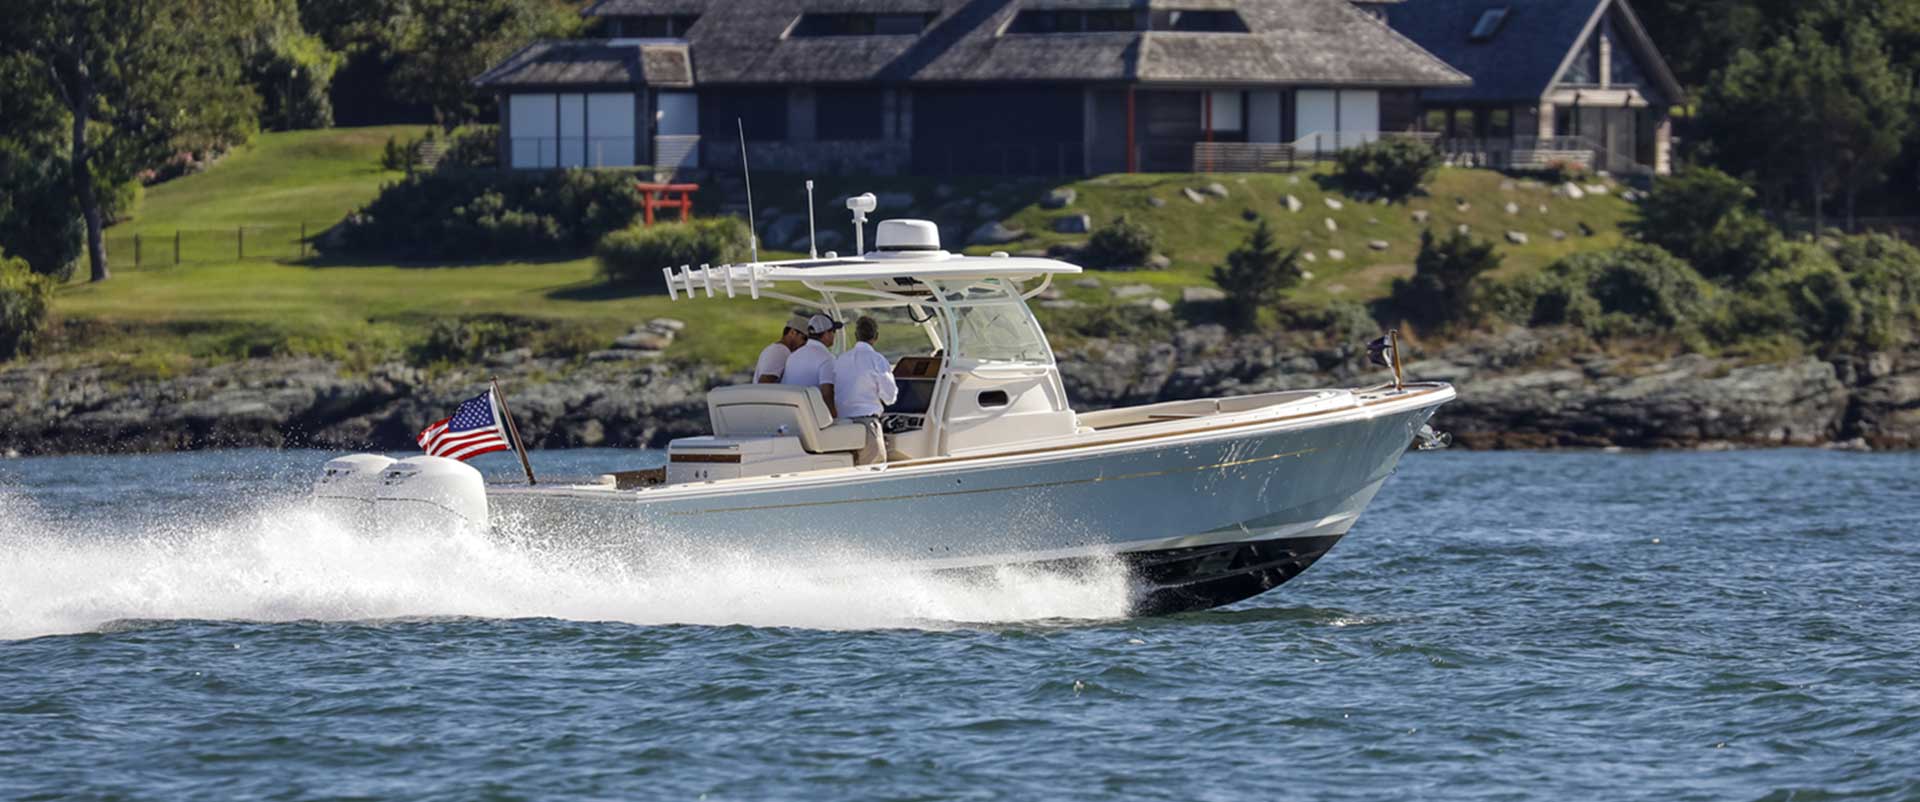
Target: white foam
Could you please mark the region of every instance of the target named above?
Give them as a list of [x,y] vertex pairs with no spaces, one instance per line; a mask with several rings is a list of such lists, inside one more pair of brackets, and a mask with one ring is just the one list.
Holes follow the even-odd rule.
[[1114,565],[1073,576],[1009,568],[971,576],[917,574],[885,563],[861,564],[855,555],[836,555],[830,562],[840,569],[832,577],[790,566],[759,564],[751,553],[705,553],[678,547],[671,559],[636,564],[597,553],[506,541],[476,533],[354,532],[298,502],[267,503],[207,523],[163,520],[133,531],[58,531],[19,496],[0,495],[0,640],[89,631],[126,619],[308,620],[357,621],[411,617],[552,618],[644,624],[734,624],[832,629],[941,626],[941,622],[985,623],[1050,619],[1103,619],[1125,615],[1129,591],[1124,572]]

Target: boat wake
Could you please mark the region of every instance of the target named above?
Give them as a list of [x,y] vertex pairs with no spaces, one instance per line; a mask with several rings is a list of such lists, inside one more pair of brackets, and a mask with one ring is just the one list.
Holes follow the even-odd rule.
[[739,625],[830,629],[917,628],[1056,619],[1108,619],[1127,614],[1129,583],[1120,565],[1096,567],[1075,575],[1011,569],[956,575],[924,575],[850,554],[820,554],[832,573],[754,560],[754,555],[675,544],[670,556],[637,560],[583,547],[462,532],[359,532],[298,501],[283,501],[192,520],[160,520],[136,527],[54,523],[21,497],[0,494],[0,640],[96,631],[124,620],[365,621],[409,617],[548,618],[654,624]]

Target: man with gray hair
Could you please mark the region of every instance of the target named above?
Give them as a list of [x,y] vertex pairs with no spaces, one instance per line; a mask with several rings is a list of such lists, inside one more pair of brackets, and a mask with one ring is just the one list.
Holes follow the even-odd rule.
[[898,389],[889,361],[874,348],[878,335],[878,324],[873,318],[862,316],[855,323],[855,345],[835,359],[832,374],[834,378],[839,419],[862,424],[867,429],[866,443],[856,456],[856,465],[885,464],[887,457],[887,445],[880,417],[886,405],[897,401]]

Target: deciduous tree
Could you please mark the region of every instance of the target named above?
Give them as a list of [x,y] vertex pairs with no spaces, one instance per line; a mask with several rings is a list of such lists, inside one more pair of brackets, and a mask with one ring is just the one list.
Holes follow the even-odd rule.
[[255,129],[258,99],[240,78],[233,42],[255,21],[259,6],[252,0],[13,0],[0,33],[0,42],[24,59],[37,84],[31,88],[54,98],[66,118],[65,148],[71,192],[85,220],[91,280],[104,281],[111,275],[104,240],[103,188],[121,185],[174,149],[244,138]]

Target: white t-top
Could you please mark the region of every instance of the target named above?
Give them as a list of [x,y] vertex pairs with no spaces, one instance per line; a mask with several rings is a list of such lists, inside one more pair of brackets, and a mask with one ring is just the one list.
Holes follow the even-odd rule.
[[772,376],[777,380],[783,377],[791,354],[790,350],[781,342],[775,342],[764,348],[759,357],[751,379],[755,383],[759,383],[763,376]]
[[810,339],[806,344],[789,356],[780,383],[786,385],[815,386],[835,384],[834,354],[819,340]]
[[888,360],[865,342],[857,342],[854,347],[836,359],[832,369],[835,376],[835,400],[841,418],[852,418],[882,414],[886,405],[897,400],[898,388]]

